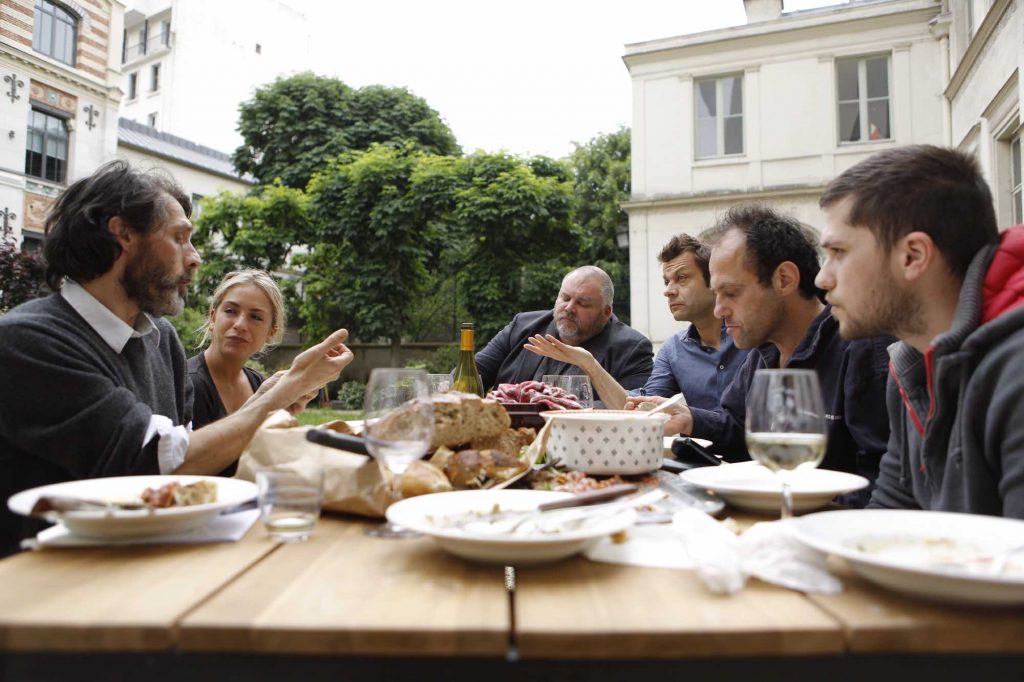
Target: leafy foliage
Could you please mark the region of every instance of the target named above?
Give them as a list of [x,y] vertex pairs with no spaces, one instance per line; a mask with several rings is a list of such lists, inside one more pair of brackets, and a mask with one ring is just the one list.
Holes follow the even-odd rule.
[[307,72],[277,80],[257,90],[253,99],[240,106],[239,130],[245,142],[234,153],[233,160],[238,171],[255,175],[260,183],[267,184],[278,178],[288,187],[304,189],[312,175],[323,168],[328,160],[348,151],[368,149],[372,143],[412,144],[416,148],[429,153],[444,155],[459,153],[459,149],[453,134],[437,113],[423,100],[403,88],[392,88],[376,85],[354,90],[338,79],[318,76]]
[[254,189],[249,195],[239,195],[226,192],[203,200],[203,211],[195,222],[196,229],[193,239],[196,246],[203,254],[204,261],[200,268],[199,280],[204,289],[212,290],[227,272],[245,267],[262,269],[270,271],[282,268],[294,247],[308,243],[314,234],[308,212],[308,200],[304,192],[275,183]]
[[617,245],[617,229],[628,221],[628,216],[619,206],[630,197],[630,129],[622,127],[616,132],[597,136],[584,145],[576,145],[570,159],[574,176],[573,193],[574,219],[584,236],[581,261],[603,267],[612,278],[616,288],[615,306],[616,314],[626,322],[629,318],[629,251]]
[[188,357],[192,355],[199,350],[199,342],[202,337],[202,330],[206,321],[206,315],[193,307],[187,307],[178,315],[166,318],[175,329]]
[[27,253],[21,250],[15,242],[11,228],[5,227],[0,234],[0,314],[26,301],[45,295],[48,290],[44,281],[45,263],[39,253]]

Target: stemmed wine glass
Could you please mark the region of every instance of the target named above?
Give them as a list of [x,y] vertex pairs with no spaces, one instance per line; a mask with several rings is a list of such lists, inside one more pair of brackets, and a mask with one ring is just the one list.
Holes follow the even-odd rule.
[[[393,473],[392,482],[395,498],[400,497],[400,488],[397,484],[397,479],[411,463],[426,453],[431,443],[434,429],[433,405],[429,400],[430,390],[427,374],[423,369],[378,368],[371,371],[364,400],[364,430],[367,449],[375,459],[381,462]],[[378,537],[406,537],[416,533],[389,523],[367,529],[366,534]]]
[[778,475],[782,488],[781,519],[792,517],[792,496],[788,478],[789,472],[801,468],[816,468],[823,459],[826,446],[826,436],[822,393],[816,372],[805,369],[763,369],[756,372],[747,398],[746,415],[746,445],[753,459]]

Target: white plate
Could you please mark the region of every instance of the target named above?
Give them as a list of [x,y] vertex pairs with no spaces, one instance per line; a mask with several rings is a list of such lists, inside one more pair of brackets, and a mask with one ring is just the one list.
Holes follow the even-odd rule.
[[1019,546],[1024,538],[1024,521],[979,515],[939,512],[902,510],[846,510],[815,513],[792,521],[796,537],[817,550],[842,557],[859,573],[867,579],[892,589],[927,599],[954,603],[999,606],[1024,605],[1024,555],[1013,554],[1002,576],[986,575],[992,556]]
[[498,504],[501,510],[531,510],[543,503],[570,497],[571,493],[527,490],[483,490],[439,493],[415,497],[399,501],[387,509],[387,517],[392,523],[413,529],[431,537],[444,549],[458,556],[480,562],[509,565],[527,565],[553,561],[573,555],[589,547],[605,536],[624,530],[633,524],[636,518],[635,509],[626,508],[605,519],[588,524],[584,529],[554,534],[534,535],[476,535],[458,529],[441,527],[430,519],[470,512],[489,512]]
[[71,533],[85,537],[102,539],[142,537],[182,532],[206,523],[225,509],[249,501],[257,496],[256,484],[244,480],[205,476],[171,475],[167,476],[151,475],[90,479],[47,485],[20,492],[8,500],[8,507],[16,513],[28,516],[38,497],[45,495],[56,495],[95,500],[125,500],[138,498],[147,487],[157,487],[176,480],[184,485],[203,480],[215,481],[218,489],[216,503],[157,509],[76,511],[62,513],[56,516]]
[[[776,475],[755,461],[696,468],[680,473],[683,479],[708,490],[723,498],[728,503],[736,507],[753,511],[778,514],[781,506],[781,484]],[[789,473],[794,512],[803,512],[826,507],[835,496],[861,489],[869,485],[869,481],[863,477],[843,472],[812,468],[797,470]]]

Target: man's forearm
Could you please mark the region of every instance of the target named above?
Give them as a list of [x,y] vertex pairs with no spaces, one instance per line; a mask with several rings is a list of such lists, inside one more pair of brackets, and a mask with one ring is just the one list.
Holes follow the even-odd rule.
[[277,404],[273,395],[269,393],[250,401],[237,411],[192,433],[184,463],[174,472],[178,474],[196,474],[213,475],[223,470],[237,459],[250,442],[259,427],[270,413],[287,406]]

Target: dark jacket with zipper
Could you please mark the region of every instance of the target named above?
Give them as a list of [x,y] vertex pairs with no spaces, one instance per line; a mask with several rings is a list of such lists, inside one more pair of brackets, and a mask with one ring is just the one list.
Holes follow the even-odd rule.
[[[886,447],[889,429],[884,403],[886,388],[887,346],[895,340],[891,337],[873,337],[851,341],[840,338],[838,322],[831,315],[831,306],[826,306],[813,321],[785,367],[792,368],[814,369],[818,375],[825,401],[827,446],[822,468],[858,474],[873,482],[878,474],[879,461]],[[755,372],[764,368],[779,368],[780,352],[774,344],[766,343],[751,351],[731,384],[727,387],[717,410],[705,410],[691,407],[693,426],[691,435],[711,440],[713,450],[727,461],[750,460],[745,441],[745,403]],[[843,498],[840,502],[849,506],[864,507],[871,493],[866,490]]]
[[870,507],[920,509],[986,514],[1024,519],[1024,305],[1024,225],[1004,231],[1000,244],[987,247],[976,255],[966,275],[951,329],[935,338],[924,354],[902,342],[890,347],[890,376],[887,399],[892,431]]

